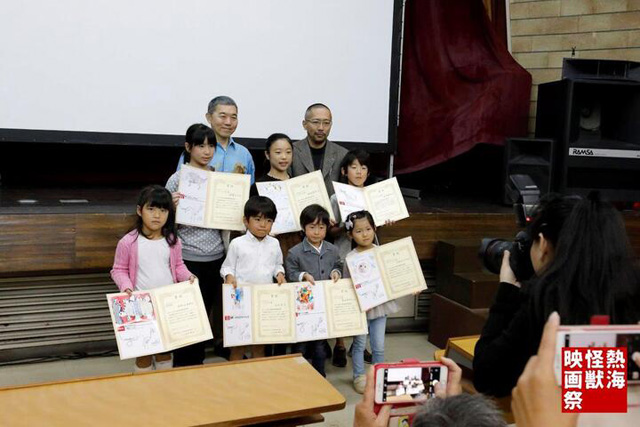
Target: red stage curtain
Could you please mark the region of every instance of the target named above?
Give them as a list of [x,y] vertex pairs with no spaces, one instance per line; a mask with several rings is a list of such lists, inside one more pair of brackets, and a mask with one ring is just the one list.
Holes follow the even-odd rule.
[[531,86],[531,76],[511,56],[495,31],[485,12],[482,0],[406,0],[402,77],[396,173],[409,173],[429,167],[466,152],[478,143],[503,144],[505,137],[526,136]]

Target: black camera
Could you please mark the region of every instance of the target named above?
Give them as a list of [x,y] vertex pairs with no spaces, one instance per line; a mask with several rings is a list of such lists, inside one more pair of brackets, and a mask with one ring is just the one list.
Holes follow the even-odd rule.
[[479,251],[479,255],[484,267],[492,273],[499,274],[501,267],[503,255],[505,250],[510,250],[509,264],[515,275],[516,279],[520,282],[530,279],[534,275],[534,271],[530,256],[530,252],[533,240],[526,230],[518,232],[513,242],[501,239],[487,238],[483,238]]

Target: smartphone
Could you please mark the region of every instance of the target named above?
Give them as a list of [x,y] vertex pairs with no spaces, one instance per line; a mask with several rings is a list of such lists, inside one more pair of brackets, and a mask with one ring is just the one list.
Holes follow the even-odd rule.
[[381,364],[375,365],[375,389],[374,402],[380,405],[414,403],[422,402],[434,396],[435,384],[442,383],[446,386],[448,371],[448,367],[436,362],[419,362],[415,363]]
[[561,384],[562,352],[562,347],[625,347],[627,350],[627,379],[628,383],[640,383],[640,369],[630,357],[635,352],[640,352],[640,325],[590,325],[588,326],[562,326],[558,328],[556,343],[556,354],[554,364],[556,379],[559,385]]

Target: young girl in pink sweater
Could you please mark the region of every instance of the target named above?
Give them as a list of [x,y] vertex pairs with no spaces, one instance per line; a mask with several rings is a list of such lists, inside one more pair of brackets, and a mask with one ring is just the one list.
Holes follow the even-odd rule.
[[[139,197],[136,210],[138,216],[136,226],[119,241],[116,250],[111,276],[120,290],[129,293],[140,290],[148,290],[163,286],[188,280],[193,283],[195,279],[183,262],[181,243],[176,234],[175,213],[171,193],[162,186],[154,185],[143,188]],[[156,369],[166,369],[172,367],[171,352],[136,358],[136,371],[149,371],[154,369],[154,358]]]

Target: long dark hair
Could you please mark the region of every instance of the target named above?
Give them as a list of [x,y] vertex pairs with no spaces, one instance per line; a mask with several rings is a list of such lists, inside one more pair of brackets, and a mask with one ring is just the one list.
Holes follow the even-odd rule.
[[547,240],[551,242],[554,248],[556,247],[560,234],[565,222],[569,217],[577,202],[582,199],[578,196],[565,196],[555,193],[549,193],[541,198],[531,215],[531,221],[528,225],[528,232],[533,240],[538,240],[541,233]]
[[[175,208],[173,202],[171,193],[166,188],[159,185],[151,185],[142,189],[138,199],[137,206],[142,209],[148,204],[150,206],[168,210],[168,215],[167,220],[161,231],[169,246],[174,246],[177,241],[177,237],[175,217]],[[143,223],[141,215],[137,215],[137,219],[136,224],[133,229],[137,230],[139,235],[144,235],[143,230]]]
[[640,276],[638,266],[634,259],[621,215],[611,204],[601,201],[597,193],[591,193],[588,198],[578,201],[562,228],[554,251],[555,255],[535,286],[533,303],[541,325],[555,309],[559,312],[563,324],[589,324],[592,315],[609,315],[612,324],[636,323],[640,318]]

